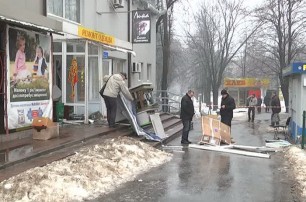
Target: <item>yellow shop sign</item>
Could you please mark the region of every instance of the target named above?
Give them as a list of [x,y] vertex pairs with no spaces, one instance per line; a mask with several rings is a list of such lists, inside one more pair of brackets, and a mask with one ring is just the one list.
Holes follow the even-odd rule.
[[99,32],[89,29],[82,27],[83,26],[78,26],[78,36],[95,41],[105,44],[114,45],[115,43],[115,37]]
[[224,81],[224,87],[268,87],[270,83],[269,79],[265,79],[249,78],[225,78]]

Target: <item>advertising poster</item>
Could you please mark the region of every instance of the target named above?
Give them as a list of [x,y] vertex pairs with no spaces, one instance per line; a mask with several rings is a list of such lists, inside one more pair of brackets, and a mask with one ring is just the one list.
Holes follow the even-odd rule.
[[51,82],[52,74],[50,63],[51,57],[50,55],[51,51],[51,38],[50,36],[26,30],[9,27],[8,32],[9,39],[8,42],[9,51],[8,64],[8,110],[8,128],[13,129],[31,125],[34,118],[37,117],[47,117],[52,118],[52,98],[51,94],[52,84]]
[[141,11],[137,10],[132,12],[133,27],[132,32],[132,42],[135,43],[150,43],[151,31],[151,22],[150,11]]

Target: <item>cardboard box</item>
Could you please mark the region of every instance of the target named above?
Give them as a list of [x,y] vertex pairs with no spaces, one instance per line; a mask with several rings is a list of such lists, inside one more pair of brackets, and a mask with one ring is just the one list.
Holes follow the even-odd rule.
[[216,145],[220,145],[221,141],[220,130],[220,121],[215,119],[208,116],[203,116],[202,119],[202,126],[203,136],[201,141],[205,142],[204,143]]
[[48,118],[42,117],[38,117],[34,119],[32,123],[33,129],[33,139],[42,140],[46,140],[60,136],[59,135],[59,125],[56,123],[52,122],[52,120]]
[[223,123],[220,123],[220,128],[221,142],[227,144],[231,144],[231,128],[227,125]]
[[219,120],[214,117],[208,116],[203,116],[202,119],[202,129],[203,135],[201,141],[208,144],[219,145],[221,144],[221,142],[225,144],[230,144],[231,142],[231,140],[230,127],[224,124]]

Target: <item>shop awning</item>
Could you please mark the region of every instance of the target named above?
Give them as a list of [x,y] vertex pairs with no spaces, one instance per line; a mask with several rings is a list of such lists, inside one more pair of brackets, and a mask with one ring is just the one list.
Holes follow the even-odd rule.
[[117,47],[115,47],[103,44],[102,46],[107,49],[118,51],[126,53],[131,53],[135,58],[136,54],[134,51],[121,48]]
[[133,49],[132,43],[118,39],[113,36],[100,32],[91,29],[78,25],[67,22],[63,22],[63,32],[69,35],[78,36],[76,37],[87,39],[92,41],[97,42],[107,49],[118,51],[126,53],[131,53],[134,57],[137,54],[133,51],[132,47]]
[[[4,16],[0,15],[0,20],[8,23],[9,24],[14,25],[31,29],[36,31],[40,31],[52,33],[61,34],[61,32],[44,26],[39,25],[32,23],[27,22],[18,20]],[[57,23],[61,24],[60,22]]]

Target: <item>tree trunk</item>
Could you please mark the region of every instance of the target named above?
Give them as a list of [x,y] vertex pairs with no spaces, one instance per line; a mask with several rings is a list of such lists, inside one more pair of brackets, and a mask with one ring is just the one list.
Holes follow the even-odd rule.
[[280,75],[281,86],[281,90],[284,98],[286,110],[286,113],[290,112],[289,111],[289,82],[288,78],[284,78],[281,76]]
[[213,94],[213,106],[214,104],[213,108],[214,110],[218,109],[218,91],[219,89],[217,85],[213,85],[215,86],[212,86]]
[[161,89],[163,90],[162,95],[163,99],[162,100],[163,106],[162,108],[163,112],[169,112],[168,105],[168,96],[167,92],[168,84],[168,75],[169,61],[169,57],[170,43],[169,39],[168,20],[168,14],[166,13],[163,18],[163,30],[164,34],[163,53],[163,65],[162,84]]

